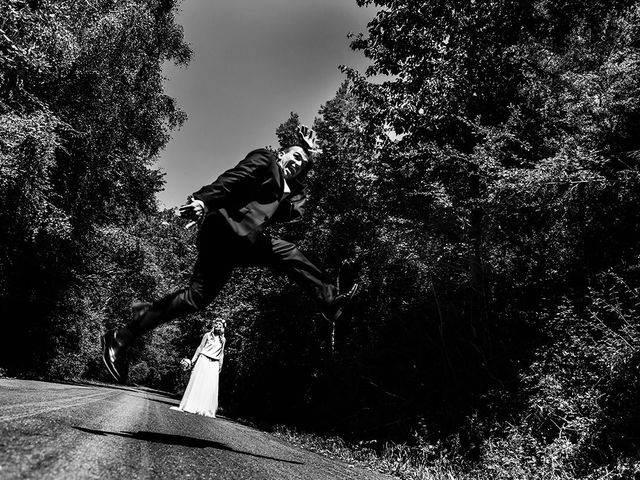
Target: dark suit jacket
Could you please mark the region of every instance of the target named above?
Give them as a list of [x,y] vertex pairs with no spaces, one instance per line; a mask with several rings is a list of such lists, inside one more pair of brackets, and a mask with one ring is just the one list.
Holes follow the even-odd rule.
[[284,175],[277,162],[277,156],[265,149],[251,151],[238,165],[222,174],[211,184],[203,187],[193,194],[193,198],[201,200],[208,209],[207,217],[211,215],[221,215],[236,235],[252,239],[271,222],[298,220],[302,214],[302,205],[306,199],[303,191],[292,191],[288,195],[284,193]]

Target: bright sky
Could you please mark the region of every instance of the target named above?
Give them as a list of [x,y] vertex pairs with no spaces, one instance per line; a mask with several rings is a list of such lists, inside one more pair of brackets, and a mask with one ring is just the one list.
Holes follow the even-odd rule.
[[184,0],[177,20],[184,28],[185,39],[195,53],[188,68],[178,68],[171,64],[165,66],[165,91],[176,99],[189,118],[180,130],[172,132],[172,138],[156,165],[166,174],[165,191],[159,194],[160,205],[169,208],[182,204],[190,193],[211,182],[223,171],[233,166],[254,148],[277,145],[275,130],[293,111],[299,114],[302,122],[310,125],[322,104],[333,98],[344,77],[337,69],[340,64],[352,66],[363,72],[368,63],[362,54],[349,49],[348,32],[366,32],[366,24],[375,14],[374,8],[359,8],[354,0]]

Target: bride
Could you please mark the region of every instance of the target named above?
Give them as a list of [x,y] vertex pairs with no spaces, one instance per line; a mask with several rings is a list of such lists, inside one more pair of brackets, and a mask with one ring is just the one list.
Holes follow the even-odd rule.
[[191,360],[184,358],[181,363],[185,369],[193,368],[188,385],[186,389],[179,407],[171,407],[171,409],[215,418],[218,405],[219,375],[223,363],[225,340],[224,331],[225,333],[226,321],[216,317],[211,331],[205,333],[199,346],[195,352]]

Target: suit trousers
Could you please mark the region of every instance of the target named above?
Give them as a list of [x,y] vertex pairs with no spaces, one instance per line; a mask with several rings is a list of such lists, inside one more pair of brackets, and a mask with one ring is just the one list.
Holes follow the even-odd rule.
[[327,281],[324,272],[312,263],[294,244],[261,232],[252,238],[236,236],[226,224],[219,220],[212,225],[204,225],[199,234],[197,243],[198,254],[189,286],[176,291],[155,302],[141,315],[129,325],[129,329],[134,336],[138,336],[170,320],[202,309],[210,303],[224,286],[236,266],[266,266],[287,274],[325,308],[330,306],[336,295],[336,287]]

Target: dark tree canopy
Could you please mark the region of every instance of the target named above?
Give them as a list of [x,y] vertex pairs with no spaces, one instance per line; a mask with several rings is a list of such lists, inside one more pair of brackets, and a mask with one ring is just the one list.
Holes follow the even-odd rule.
[[[156,156],[169,138],[169,131],[184,121],[184,115],[163,91],[161,69],[164,60],[186,64],[191,52],[183,41],[181,28],[175,24],[175,2],[161,0],[112,2],[108,1],[31,1],[9,0],[0,4],[0,15],[3,33],[0,37],[0,221],[3,233],[0,243],[0,310],[7,321],[8,335],[16,339],[16,349],[2,350],[3,362],[22,369],[40,368],[43,362],[55,362],[55,357],[68,348],[78,359],[76,374],[84,370],[90,333],[81,327],[88,320],[96,330],[99,314],[86,308],[91,301],[87,283],[94,257],[104,253],[97,249],[99,233],[105,229],[128,228],[142,214],[156,211],[154,194],[162,188],[162,175],[151,167]],[[73,319],[66,326],[70,308]],[[74,352],[76,343],[80,342],[80,352]]]

